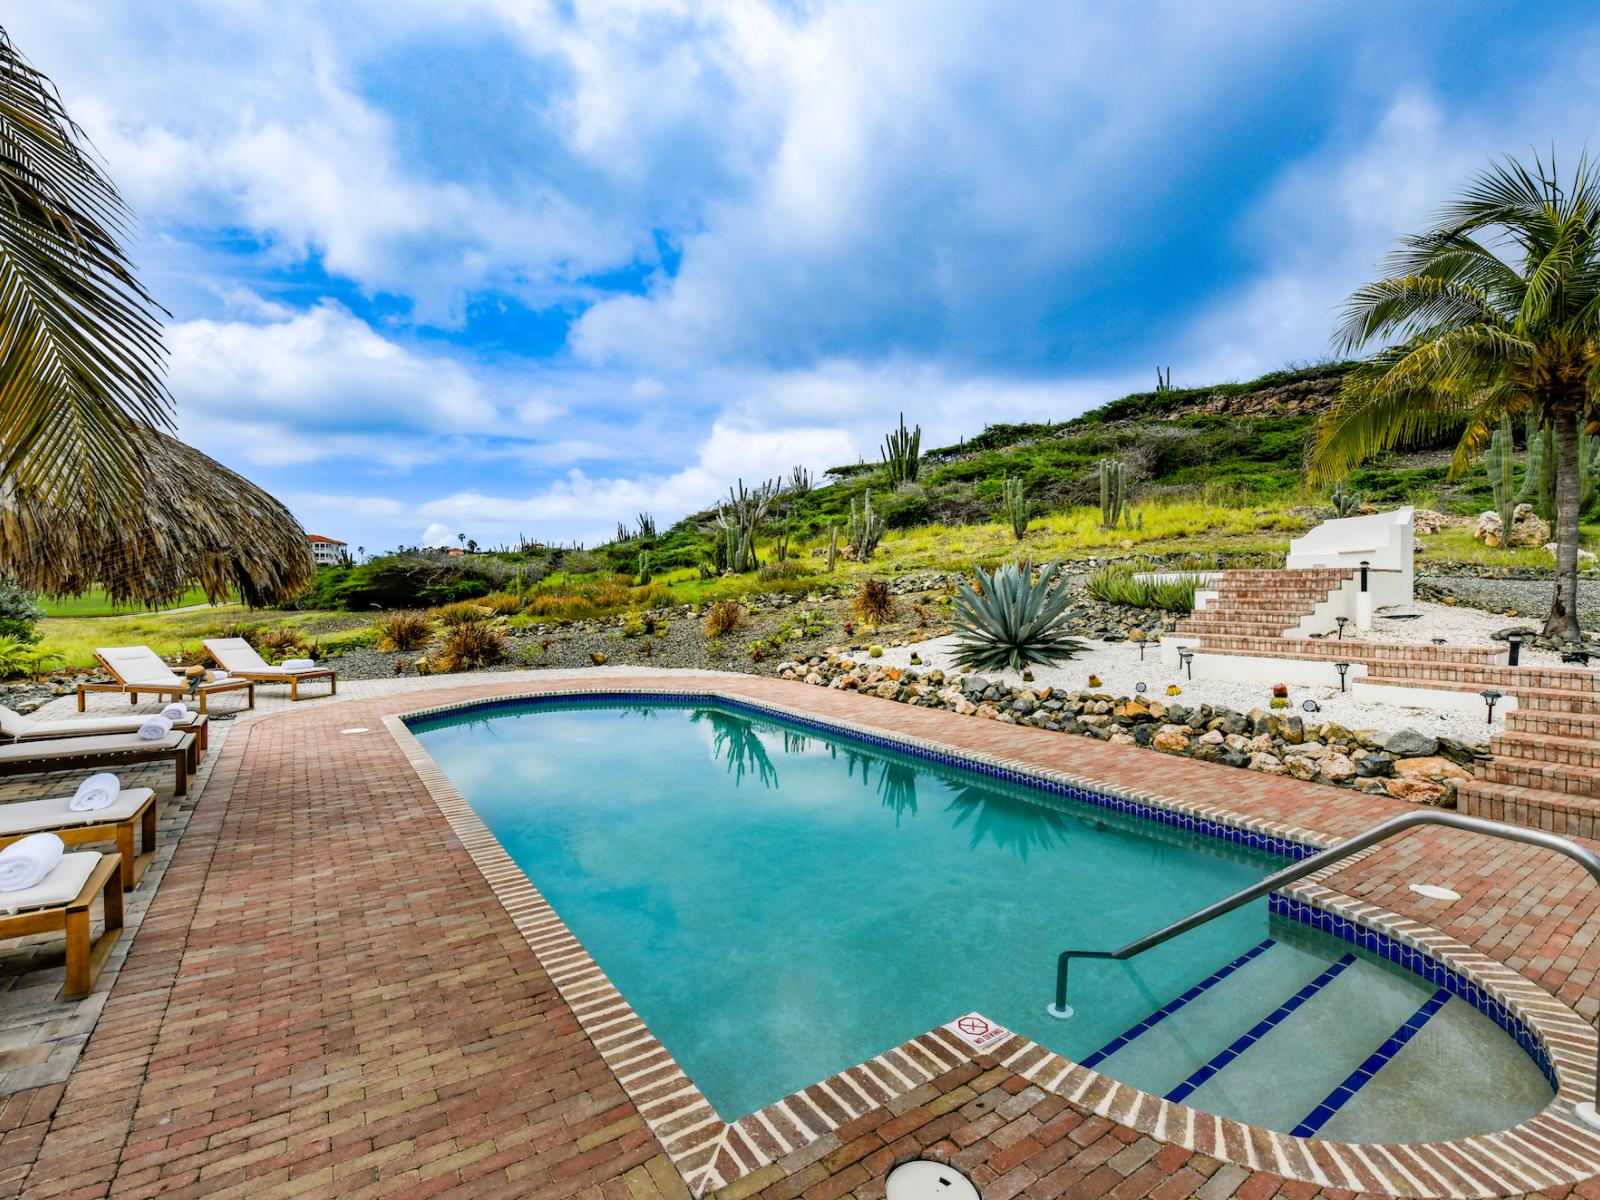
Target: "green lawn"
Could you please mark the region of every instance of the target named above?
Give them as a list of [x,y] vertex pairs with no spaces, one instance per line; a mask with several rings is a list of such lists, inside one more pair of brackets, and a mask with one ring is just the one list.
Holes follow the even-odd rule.
[[241,605],[226,605],[189,612],[128,615],[48,617],[40,623],[41,647],[59,658],[65,670],[93,666],[95,647],[146,645],[159,654],[168,655],[187,650],[199,651],[201,639],[216,635],[225,628],[241,625],[289,626],[297,628],[329,650],[362,641],[371,635],[372,618],[360,614],[316,612],[283,612],[248,609]]
[[[41,600],[41,606],[48,617],[94,617],[141,612],[145,609],[140,605],[121,605],[113,603],[103,590],[97,588],[81,596]],[[166,608],[178,608],[207,603],[207,597],[201,588],[192,588]]]

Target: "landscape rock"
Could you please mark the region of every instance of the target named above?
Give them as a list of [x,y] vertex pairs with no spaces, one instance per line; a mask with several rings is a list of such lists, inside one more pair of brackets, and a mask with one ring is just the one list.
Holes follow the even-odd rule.
[[1392,734],[1383,742],[1383,750],[1399,758],[1414,758],[1431,756],[1437,752],[1439,743],[1435,738],[1413,729],[1403,729]]

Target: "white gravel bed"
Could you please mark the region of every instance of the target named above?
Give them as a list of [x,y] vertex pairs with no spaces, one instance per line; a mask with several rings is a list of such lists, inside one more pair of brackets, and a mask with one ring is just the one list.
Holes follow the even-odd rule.
[[[1455,646],[1505,646],[1504,642],[1496,642],[1491,635],[1498,630],[1521,626],[1537,631],[1543,626],[1543,617],[1520,613],[1514,617],[1486,612],[1480,609],[1423,601],[1376,609],[1372,630],[1362,632],[1347,627],[1347,635],[1364,640],[1425,645],[1438,636]],[[1561,666],[1559,653],[1535,648],[1528,640],[1521,651],[1520,664],[1528,666]],[[1416,620],[1387,619],[1399,614],[1420,614]]]
[[[1163,666],[1157,646],[1150,644],[1141,663],[1137,642],[1109,643],[1087,642],[1088,650],[1055,667],[1034,667],[1034,684],[1069,691],[1087,690],[1089,675],[1098,675],[1102,685],[1097,690],[1119,696],[1135,694],[1137,682],[1147,684],[1146,696],[1165,700],[1168,685],[1176,683],[1183,689],[1177,700],[1187,705],[1208,703],[1242,712],[1269,707],[1270,687],[1263,684],[1182,678],[1182,671]],[[1335,688],[1289,686],[1291,710],[1312,724],[1333,720],[1349,728],[1384,735],[1406,728],[1480,745],[1503,724],[1503,713],[1497,710],[1493,727],[1483,717],[1383,704],[1358,703]],[[950,661],[954,635],[907,646],[884,649],[882,658],[866,662],[906,668],[915,652],[923,662],[916,670],[957,670]],[[1017,687],[1025,683],[1017,673],[982,673],[985,677]],[[1309,698],[1321,706],[1318,713],[1305,713],[1301,704]]]

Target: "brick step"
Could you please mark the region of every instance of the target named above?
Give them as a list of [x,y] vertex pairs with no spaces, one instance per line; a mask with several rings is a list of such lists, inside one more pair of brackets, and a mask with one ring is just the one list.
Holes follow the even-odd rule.
[[1573,765],[1600,769],[1600,741],[1593,737],[1578,737],[1508,730],[1496,735],[1491,739],[1491,752],[1497,757],[1515,761]]
[[[1228,627],[1229,631],[1244,636],[1277,639],[1282,639],[1289,624],[1264,623],[1266,624],[1236,624]],[[1196,626],[1184,620],[1178,624],[1175,630],[1176,634],[1195,636],[1202,638],[1215,637],[1220,632],[1218,628],[1206,625]]]
[[1477,777],[1484,782],[1502,784],[1600,801],[1600,769],[1576,765],[1541,762],[1518,758],[1496,757],[1487,762],[1479,764]]
[[1549,736],[1588,739],[1600,738],[1600,715],[1580,713],[1563,713],[1516,709],[1507,714],[1506,727],[1509,732],[1531,734],[1543,737]]
[[[1526,708],[1541,712],[1567,713],[1571,712],[1600,715],[1600,694],[1587,693],[1532,687],[1518,687],[1509,691],[1505,688],[1493,688],[1517,696],[1519,710]],[[1363,681],[1368,684],[1427,690],[1469,692],[1481,690],[1473,684],[1431,679],[1416,679],[1385,675],[1368,674]]]
[[1231,618],[1260,619],[1282,615],[1288,615],[1296,619],[1310,614],[1315,605],[1300,606],[1276,604],[1246,605],[1237,605],[1225,598],[1219,602],[1194,611],[1193,616],[1226,616]]
[[1582,798],[1506,784],[1471,779],[1458,785],[1457,809],[1466,814],[1538,828],[1566,836],[1594,838],[1600,829],[1600,803]]
[[1357,639],[1260,637],[1242,635],[1220,634],[1207,636],[1202,648],[1207,651],[1233,651],[1261,656],[1275,656],[1281,653],[1308,654],[1332,660],[1347,660],[1370,663],[1422,661],[1448,663],[1472,663],[1496,666],[1506,651],[1496,647],[1412,645],[1395,643],[1361,641]]
[[1324,598],[1339,585],[1339,581],[1324,581],[1290,586],[1268,587],[1251,584],[1239,585],[1220,582],[1211,588],[1226,598],[1249,600],[1284,599],[1292,597],[1305,599]]
[[1466,685],[1476,690],[1493,689],[1517,695],[1526,688],[1568,693],[1579,700],[1600,696],[1600,677],[1593,672],[1551,667],[1513,667],[1505,665],[1416,661],[1400,660],[1384,664],[1384,675],[1409,680],[1428,680]]

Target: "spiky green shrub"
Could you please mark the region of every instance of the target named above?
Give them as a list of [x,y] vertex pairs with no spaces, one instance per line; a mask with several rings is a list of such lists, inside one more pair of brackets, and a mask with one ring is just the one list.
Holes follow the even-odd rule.
[[891,488],[916,481],[920,467],[920,425],[912,431],[907,430],[902,412],[899,419],[898,428],[885,436],[883,448],[881,454]]
[[1072,599],[1069,589],[1056,586],[1061,564],[1055,562],[1042,567],[1035,582],[1031,565],[1010,563],[990,573],[974,567],[975,585],[963,582],[955,599],[955,620],[958,630],[954,661],[963,668],[982,671],[1020,670],[1032,664],[1047,665],[1072,657],[1086,648],[1066,633],[1065,616]]
[[1023,482],[1020,478],[1006,476],[1002,483],[1002,503],[1004,514],[1017,540],[1022,541],[1026,534],[1032,515],[1032,508],[1025,498]]
[[1165,579],[1139,579],[1139,571],[1133,563],[1121,562],[1107,565],[1090,576],[1085,589],[1091,597],[1103,602],[1145,608],[1156,608],[1173,612],[1188,613],[1193,611],[1197,582],[1193,577]]
[[871,559],[884,532],[884,519],[873,510],[870,490],[865,493],[862,504],[858,510],[855,499],[851,500],[849,527],[850,542],[856,561],[865,562]]

